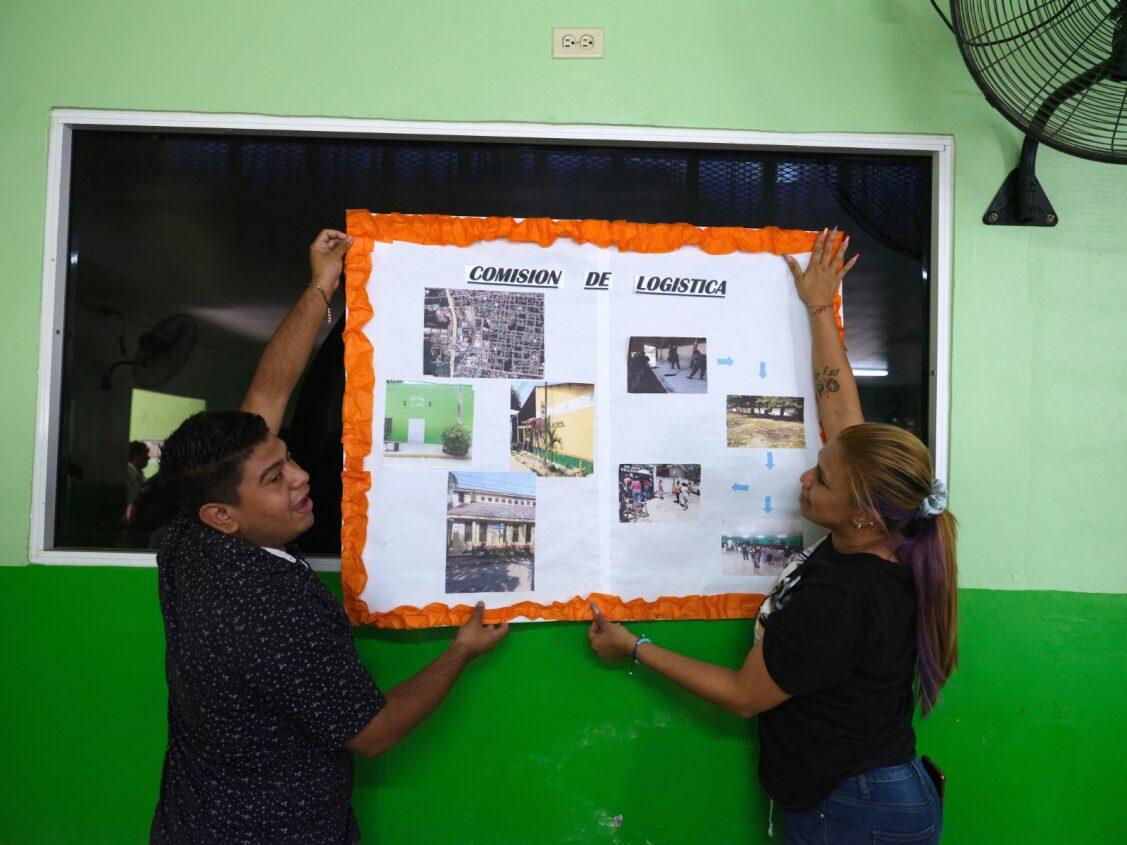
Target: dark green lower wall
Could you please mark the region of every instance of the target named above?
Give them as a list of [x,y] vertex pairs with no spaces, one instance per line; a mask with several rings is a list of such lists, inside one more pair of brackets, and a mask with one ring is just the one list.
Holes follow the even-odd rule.
[[[426,843],[714,843],[765,841],[767,802],[756,783],[750,725],[698,702],[651,676],[601,667],[587,651],[583,625],[518,625],[497,651],[472,667],[434,718],[382,759],[359,764],[355,802],[367,841]],[[1127,816],[1122,796],[1127,745],[1125,660],[1127,597],[1107,595],[972,590],[962,593],[962,665],[937,713],[920,727],[921,744],[950,774],[946,841],[957,843],[1068,843],[1121,841]],[[164,740],[163,640],[153,570],[0,567],[0,843],[144,842],[158,787]],[[409,633],[360,631],[359,652],[381,685],[392,686],[440,652],[450,634],[446,631]],[[655,623],[636,628],[666,645],[735,666],[750,641],[748,623]]]

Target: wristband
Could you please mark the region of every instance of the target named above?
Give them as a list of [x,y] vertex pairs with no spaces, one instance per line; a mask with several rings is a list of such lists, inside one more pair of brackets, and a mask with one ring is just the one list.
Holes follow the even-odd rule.
[[808,306],[809,316],[813,317],[822,312],[833,307],[833,302],[814,306]]
[[633,648],[632,656],[634,665],[639,663],[638,656],[637,657],[639,647],[644,644],[652,644],[652,640],[645,636],[641,636],[637,640]]

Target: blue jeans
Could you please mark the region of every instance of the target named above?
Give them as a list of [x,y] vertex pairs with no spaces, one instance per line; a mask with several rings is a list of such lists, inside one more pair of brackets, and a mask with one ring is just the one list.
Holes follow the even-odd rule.
[[810,810],[785,814],[787,845],[855,845],[879,843],[938,843],[942,829],[942,806],[936,790],[917,756],[911,761],[901,765],[879,768],[845,779],[816,807]]

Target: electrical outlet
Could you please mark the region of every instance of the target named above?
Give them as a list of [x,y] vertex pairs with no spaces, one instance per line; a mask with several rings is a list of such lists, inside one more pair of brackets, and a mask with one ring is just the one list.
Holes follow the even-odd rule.
[[552,59],[581,59],[604,58],[604,31],[602,27],[561,27],[552,29]]

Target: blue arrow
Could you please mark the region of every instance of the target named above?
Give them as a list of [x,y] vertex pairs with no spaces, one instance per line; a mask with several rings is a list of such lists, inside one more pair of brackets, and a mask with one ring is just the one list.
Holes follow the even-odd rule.
[[767,453],[767,459],[766,466],[769,470],[773,468],[775,464],[773,460],[773,454],[770,450]]
[[732,488],[733,491],[749,491],[749,485],[743,484],[733,483]]
[[765,499],[764,511],[769,514],[772,510],[771,501],[771,496],[766,496]]
[[759,376],[762,378],[766,378],[767,375],[765,362],[761,361],[759,371]]
[[723,365],[730,366],[734,363],[732,358],[730,356],[726,358],[717,358],[717,365]]

